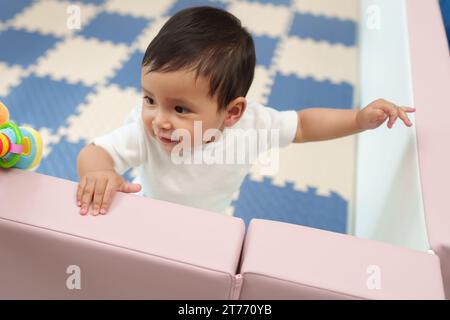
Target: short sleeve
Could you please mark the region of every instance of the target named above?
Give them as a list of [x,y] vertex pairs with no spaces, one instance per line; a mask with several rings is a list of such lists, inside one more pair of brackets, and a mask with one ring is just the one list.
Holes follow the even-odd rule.
[[98,137],[93,140],[94,144],[103,148],[110,154],[114,162],[114,169],[120,174],[122,174],[130,168],[139,166],[144,161],[143,158],[145,150],[145,133],[141,121],[135,121],[118,128],[108,134]]
[[[254,117],[254,126],[258,131],[258,135],[262,139],[267,139],[268,145],[269,148],[276,147],[282,148],[293,142],[296,134],[298,123],[298,117],[297,112],[293,110],[285,111],[280,111],[273,108],[254,103],[249,106],[250,116]],[[278,136],[277,142],[273,140]]]

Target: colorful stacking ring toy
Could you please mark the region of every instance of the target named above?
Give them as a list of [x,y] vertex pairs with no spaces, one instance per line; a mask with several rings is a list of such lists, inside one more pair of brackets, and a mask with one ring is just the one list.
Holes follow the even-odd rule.
[[9,115],[8,110],[0,101],[0,168],[8,168],[31,169],[37,166],[40,162],[42,158],[42,154],[43,146],[40,134],[32,128],[26,127],[19,127],[13,122],[9,121]]

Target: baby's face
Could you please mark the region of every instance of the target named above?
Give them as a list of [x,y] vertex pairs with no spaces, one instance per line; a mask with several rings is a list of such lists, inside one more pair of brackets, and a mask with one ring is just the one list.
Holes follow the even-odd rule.
[[183,129],[189,132],[191,139],[191,146],[194,146],[194,121],[201,121],[202,127],[202,138],[205,131],[212,128],[216,129],[223,130],[223,124],[226,113],[218,110],[217,98],[208,96],[209,88],[209,80],[201,76],[195,79],[195,73],[183,70],[163,73],[157,72],[152,72],[148,73],[147,67],[143,67],[141,72],[142,94],[143,98],[142,117],[144,124],[149,135],[157,140],[166,151],[170,152],[180,141],[171,139],[171,134],[177,129]]

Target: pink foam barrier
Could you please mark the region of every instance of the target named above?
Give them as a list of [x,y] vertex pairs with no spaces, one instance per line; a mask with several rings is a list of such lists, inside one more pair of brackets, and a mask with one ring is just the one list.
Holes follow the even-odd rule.
[[438,1],[409,0],[405,2],[407,10],[413,94],[416,110],[416,121],[420,174],[422,186],[422,191],[429,242],[432,248],[440,258],[446,295],[446,299],[450,299],[450,217],[448,184],[450,180],[450,150],[447,145],[450,135],[449,121],[450,117],[450,62],[448,45]]
[[[438,256],[377,242],[300,226],[264,220],[252,220],[244,243],[244,225],[241,219],[132,195],[117,194],[110,213],[105,216],[80,216],[75,205],[75,183],[34,173],[16,170],[0,171],[0,299],[29,298],[48,299],[177,299],[327,299],[331,298],[406,299],[442,299],[444,294]],[[73,276],[79,274],[79,287],[74,287]],[[242,263],[238,265],[242,251]]]
[[253,219],[250,224],[245,241],[240,273],[243,277],[240,299],[404,299],[444,299],[444,292],[438,256],[396,246],[346,235],[290,224],[272,221]]
[[244,234],[244,225],[241,219],[226,216],[133,195],[117,194],[109,214],[102,216],[80,216],[79,209],[75,204],[76,183],[39,174],[16,170],[0,171],[0,299],[150,299],[234,299],[239,292],[240,277],[236,275]]

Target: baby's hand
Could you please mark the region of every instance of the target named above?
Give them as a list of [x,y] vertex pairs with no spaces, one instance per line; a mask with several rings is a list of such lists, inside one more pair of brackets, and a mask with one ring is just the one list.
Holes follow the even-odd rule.
[[77,205],[81,207],[80,212],[81,215],[85,215],[88,213],[91,203],[93,208],[92,215],[105,214],[111,203],[112,199],[117,191],[127,193],[132,193],[139,192],[141,188],[140,184],[132,184],[127,182],[113,170],[105,170],[103,171],[95,171],[89,172],[82,177],[78,186],[77,195]]
[[412,124],[408,117],[406,113],[409,112],[414,112],[416,108],[406,107],[400,107],[388,101],[381,99],[379,99],[374,101],[364,108],[357,113],[356,119],[358,127],[363,130],[369,129],[373,129],[379,127],[389,116],[389,120],[387,124],[387,128],[392,128],[398,116],[409,128]]

